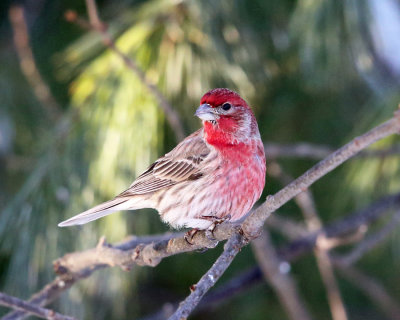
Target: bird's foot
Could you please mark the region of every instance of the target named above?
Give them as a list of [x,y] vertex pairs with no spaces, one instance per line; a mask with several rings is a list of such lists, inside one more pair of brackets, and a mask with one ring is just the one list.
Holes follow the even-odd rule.
[[205,231],[205,234],[208,239],[212,241],[216,241],[217,240],[215,237],[214,232],[217,225],[221,224],[226,221],[228,221],[231,219],[231,215],[229,214],[220,218],[215,216],[202,216],[203,219],[206,219],[212,221],[212,223],[210,227]]
[[194,243],[192,241],[194,237],[199,231],[200,230],[195,228],[193,229],[192,229],[186,232],[184,236],[185,241],[190,245],[193,245]]

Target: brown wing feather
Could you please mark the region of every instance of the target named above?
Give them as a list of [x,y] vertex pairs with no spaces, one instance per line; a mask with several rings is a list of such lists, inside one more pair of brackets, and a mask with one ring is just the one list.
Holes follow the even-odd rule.
[[202,137],[202,128],[188,137],[179,144],[170,152],[155,162],[142,174],[134,181],[128,189],[116,197],[125,197],[140,194],[152,193],[164,188],[169,187],[181,182],[198,178],[202,176],[200,164],[209,155],[211,150]]

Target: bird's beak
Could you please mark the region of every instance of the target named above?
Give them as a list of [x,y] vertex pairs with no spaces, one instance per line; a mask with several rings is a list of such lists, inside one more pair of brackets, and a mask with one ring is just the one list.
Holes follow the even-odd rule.
[[218,115],[215,113],[213,108],[208,104],[203,104],[199,106],[195,113],[196,116],[205,121],[214,121],[218,119]]

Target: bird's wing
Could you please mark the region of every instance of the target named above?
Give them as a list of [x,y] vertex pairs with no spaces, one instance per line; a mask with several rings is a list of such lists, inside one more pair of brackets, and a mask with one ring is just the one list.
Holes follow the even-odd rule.
[[117,196],[117,198],[128,197],[135,195],[155,192],[161,189],[166,188],[181,182],[185,181],[198,179],[203,175],[201,163],[209,156],[211,151],[209,146],[205,143],[202,134],[202,128],[188,137],[179,144],[170,152],[156,161],[142,174],[134,181],[128,189]]
[[68,226],[87,223],[109,214],[115,211],[132,209],[131,196],[151,193],[184,181],[199,179],[204,173],[200,164],[206,159],[209,159],[211,151],[202,137],[202,128],[189,136],[179,144],[170,152],[156,161],[142,174],[136,179],[128,189],[117,196],[113,199],[79,214],[59,224],[59,226]]

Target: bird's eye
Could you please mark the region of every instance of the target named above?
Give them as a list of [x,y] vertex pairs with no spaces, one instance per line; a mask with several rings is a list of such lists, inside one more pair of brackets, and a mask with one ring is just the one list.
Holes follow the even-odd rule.
[[225,103],[222,105],[222,109],[226,111],[227,111],[231,108],[231,104],[229,103]]

